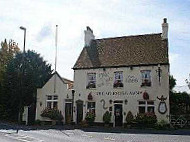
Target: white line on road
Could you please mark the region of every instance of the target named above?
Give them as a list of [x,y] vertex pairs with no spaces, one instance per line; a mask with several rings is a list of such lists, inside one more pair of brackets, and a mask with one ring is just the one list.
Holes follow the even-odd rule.
[[[43,140],[39,140],[32,137],[30,137],[26,135],[18,135],[6,134],[5,136],[10,138],[24,142],[45,142]],[[27,139],[28,137],[28,141]]]

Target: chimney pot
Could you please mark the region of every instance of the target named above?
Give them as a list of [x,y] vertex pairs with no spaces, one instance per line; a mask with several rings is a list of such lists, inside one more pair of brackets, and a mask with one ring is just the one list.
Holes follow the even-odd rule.
[[168,27],[167,18],[165,18],[163,19],[162,28],[162,35],[161,35],[163,40],[168,39]]
[[88,26],[87,25],[85,32],[84,30],[85,35],[85,39],[84,37],[85,42],[85,46],[90,46],[91,41],[94,39],[95,39],[95,37],[93,33],[93,30]]

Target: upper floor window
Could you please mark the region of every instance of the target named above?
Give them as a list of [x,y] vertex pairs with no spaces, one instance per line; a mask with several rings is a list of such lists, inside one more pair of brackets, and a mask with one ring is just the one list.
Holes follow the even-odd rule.
[[149,70],[142,70],[141,73],[142,78],[142,82],[141,86],[151,86],[151,71]]
[[46,107],[49,108],[53,108],[57,109],[58,105],[58,96],[56,95],[48,95],[47,98],[46,103]]
[[114,86],[113,84],[114,88],[123,87],[123,72],[121,71],[116,72],[113,74],[115,75],[114,82]]
[[96,73],[88,73],[87,76],[87,86],[86,87],[87,89],[92,88],[96,88]]

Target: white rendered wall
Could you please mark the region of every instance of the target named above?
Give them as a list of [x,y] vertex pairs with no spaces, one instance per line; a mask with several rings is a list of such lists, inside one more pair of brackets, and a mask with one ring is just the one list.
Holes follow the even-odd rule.
[[[88,94],[91,93],[93,97],[92,101],[96,101],[96,115],[95,122],[103,122],[103,114],[108,110],[110,106],[114,106],[114,103],[110,104],[109,101],[110,99],[114,101],[117,100],[128,100],[127,104],[123,103],[123,122],[125,122],[126,115],[130,110],[135,116],[138,112],[138,100],[143,100],[143,92],[146,91],[149,95],[149,100],[154,100],[155,108],[155,113],[157,116],[158,121],[163,120],[169,121],[169,92],[169,65],[161,65],[161,81],[160,85],[157,71],[159,66],[151,66],[133,67],[132,69],[128,67],[116,68],[106,68],[105,70],[101,69],[76,70],[75,69],[74,76],[74,84],[75,96],[74,103],[78,100],[84,100],[83,113],[83,118],[84,120],[87,110]],[[141,87],[142,80],[141,77],[141,70],[151,70],[151,87]],[[124,88],[113,88],[114,76],[114,72],[123,70],[123,78]],[[87,81],[87,73],[96,73],[96,89],[86,89]],[[167,107],[167,112],[164,114],[160,114],[158,111],[158,106],[160,102],[157,98],[163,96],[168,98],[165,100]],[[103,109],[103,104],[100,102],[103,98],[106,102],[105,107],[108,107],[108,109]],[[75,104],[74,121],[76,121],[77,112],[76,111],[76,102]],[[114,95],[106,95],[106,93],[109,94],[109,92],[121,92]],[[114,119],[114,107],[112,107],[112,123]],[[97,96],[98,92],[103,92],[103,95],[98,95]],[[120,95],[125,91],[128,95]],[[134,93],[137,95],[130,95]],[[131,81],[130,78],[134,78]]]
[[[67,84],[64,84],[57,75],[56,73],[42,88],[38,89],[37,90],[37,96],[36,113],[36,120],[38,119],[42,121],[46,121],[49,119],[44,119],[44,118],[40,116],[43,109],[44,110],[46,107],[47,94],[48,95],[58,95],[58,108],[62,113],[63,117],[65,117],[65,104],[65,99],[72,99],[72,94],[71,90],[67,89]],[[56,75],[56,91],[54,94],[54,81]],[[67,93],[68,95],[69,98],[67,98]],[[63,119],[65,123],[65,118],[64,119]],[[40,107],[40,103],[42,104]]]

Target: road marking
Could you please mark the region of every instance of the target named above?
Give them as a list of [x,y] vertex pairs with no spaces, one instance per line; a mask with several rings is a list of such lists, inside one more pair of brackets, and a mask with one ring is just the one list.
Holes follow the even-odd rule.
[[[43,140],[39,140],[32,137],[30,137],[26,135],[17,135],[13,134],[15,135],[11,134],[7,134],[4,136],[14,139],[25,142],[45,142]],[[27,139],[28,137],[28,141]]]
[[115,141],[115,139],[113,138],[107,137],[103,138],[106,140]]

